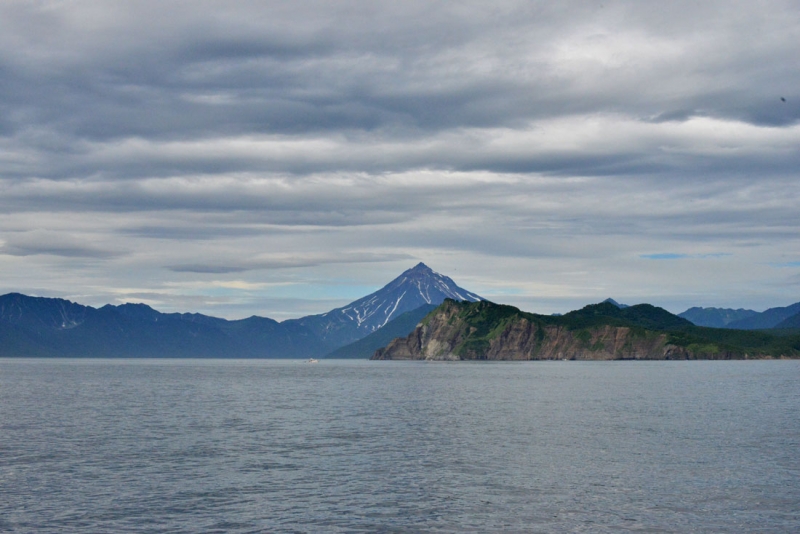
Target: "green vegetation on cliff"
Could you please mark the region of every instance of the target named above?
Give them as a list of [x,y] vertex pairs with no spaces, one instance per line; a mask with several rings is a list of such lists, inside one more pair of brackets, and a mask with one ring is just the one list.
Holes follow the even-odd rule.
[[649,330],[667,333],[669,344],[687,348],[693,352],[708,353],[717,353],[726,352],[772,356],[800,356],[800,335],[784,336],[762,331],[752,331],[702,327],[696,326],[687,320],[672,314],[661,308],[646,304],[641,304],[624,309],[620,309],[612,305],[602,303],[587,306],[580,310],[574,311],[562,316],[568,328],[574,328],[587,322],[594,320],[594,325],[605,324],[639,327]]
[[718,359],[772,357],[800,357],[800,335],[776,335],[764,332],[730,330],[700,327],[661,308],[646,304],[620,308],[608,302],[588,306],[561,316],[549,316],[527,313],[513,307],[484,301],[470,303],[448,300],[427,315],[408,338],[398,339],[376,353],[375,358],[400,359],[551,359],[555,358],[606,359],[632,358],[663,359],[709,358]]

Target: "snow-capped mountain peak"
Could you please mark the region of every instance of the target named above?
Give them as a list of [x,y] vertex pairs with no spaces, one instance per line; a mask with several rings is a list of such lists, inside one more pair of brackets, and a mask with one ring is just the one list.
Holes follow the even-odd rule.
[[422,262],[406,271],[379,290],[340,308],[335,309],[325,314],[305,317],[299,321],[336,345],[352,342],[375,331],[403,313],[416,309],[427,304],[439,305],[447,298],[462,301],[479,301],[481,297],[460,287],[450,278],[434,271]]

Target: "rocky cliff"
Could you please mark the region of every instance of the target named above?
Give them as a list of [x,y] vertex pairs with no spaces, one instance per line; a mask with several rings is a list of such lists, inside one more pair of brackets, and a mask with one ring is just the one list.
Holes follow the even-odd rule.
[[[602,305],[595,305],[592,314],[575,312],[562,317],[541,316],[522,312],[513,307],[497,305],[489,302],[471,303],[446,302],[426,317],[409,336],[393,340],[387,347],[377,350],[372,359],[378,360],[535,360],[698,359],[729,359],[767,356],[768,354],[740,350],[666,331],[643,327],[640,323],[653,324],[653,317],[669,315],[667,324],[674,329],[687,328],[680,322],[670,321],[671,313],[655,308],[615,312]],[[614,313],[628,313],[628,316],[615,316]]]

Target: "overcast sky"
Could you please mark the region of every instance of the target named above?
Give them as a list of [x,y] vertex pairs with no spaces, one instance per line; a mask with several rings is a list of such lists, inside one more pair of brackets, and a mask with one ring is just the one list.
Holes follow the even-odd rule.
[[422,2],[3,0],[0,13],[0,291],[56,296],[91,305],[143,301],[162,311],[195,311],[231,318],[259,315],[282,319],[323,312],[373,291],[419,261],[488,299],[543,313],[562,312],[610,297],[625,303],[649,302],[679,313],[692,305],[763,309],[800,300],[800,1]]

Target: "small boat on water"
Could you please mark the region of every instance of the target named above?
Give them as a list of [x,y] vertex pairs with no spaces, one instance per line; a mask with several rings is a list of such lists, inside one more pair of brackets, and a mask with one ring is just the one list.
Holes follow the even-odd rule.
[[311,358],[305,363],[317,363],[320,361],[317,359]]

